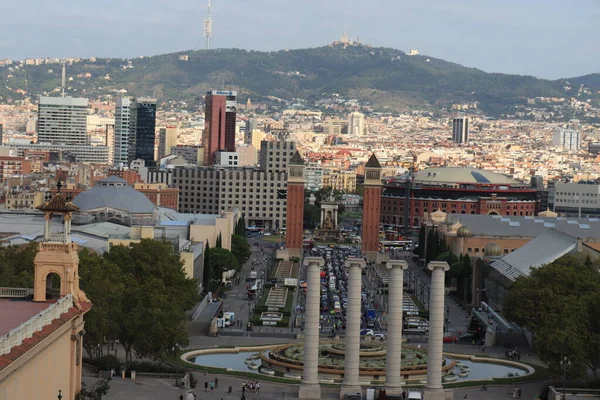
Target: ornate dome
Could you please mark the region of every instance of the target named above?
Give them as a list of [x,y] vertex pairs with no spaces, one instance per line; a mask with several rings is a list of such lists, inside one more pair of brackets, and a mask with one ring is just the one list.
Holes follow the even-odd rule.
[[502,252],[502,251],[499,245],[493,242],[490,242],[485,246],[484,251],[484,255],[487,257],[497,257],[501,256]]
[[473,236],[472,232],[469,228],[465,226],[462,226],[458,228],[457,233],[457,237],[471,237]]
[[558,217],[558,214],[552,211],[548,208],[547,210],[539,213],[538,212],[538,216],[543,217],[547,217],[554,218]]
[[111,176],[96,183],[96,186],[81,193],[73,200],[73,204],[79,207],[82,212],[85,212],[94,210],[111,209],[133,214],[152,214],[156,207],[144,194],[134,189],[128,185],[127,181],[115,176]]
[[447,215],[447,214],[442,211],[438,210],[430,214],[430,219],[435,222],[438,223],[442,223],[446,221]]

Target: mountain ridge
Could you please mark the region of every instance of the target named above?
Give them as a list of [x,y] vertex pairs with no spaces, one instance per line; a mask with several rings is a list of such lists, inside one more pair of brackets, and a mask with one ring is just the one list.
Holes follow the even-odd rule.
[[[409,109],[437,109],[459,103],[478,103],[480,109],[493,116],[509,112],[517,105],[525,105],[529,97],[574,97],[573,87],[583,85],[591,90],[584,98],[599,101],[600,73],[555,80],[540,79],[532,76],[492,73],[423,55],[409,55],[397,49],[363,46],[329,45],[315,48],[262,52],[253,50],[225,49],[187,51],[130,59],[110,58],[98,59],[94,62],[86,59],[68,66],[66,74],[70,77],[68,95],[89,97],[105,94],[117,95],[119,89],[127,89],[127,95],[156,97],[162,100],[183,100],[194,106],[200,104],[202,96],[208,89],[226,87],[238,90],[240,100],[248,98],[260,101],[275,101],[273,97],[288,101],[299,99],[313,102],[323,97],[330,97],[334,93],[372,104],[375,109],[404,110]],[[0,75],[6,82],[4,87],[0,86],[0,96],[3,102],[25,97],[20,91],[35,94],[57,93],[60,86],[60,64],[35,66],[23,66],[18,69],[6,67],[0,68]]]

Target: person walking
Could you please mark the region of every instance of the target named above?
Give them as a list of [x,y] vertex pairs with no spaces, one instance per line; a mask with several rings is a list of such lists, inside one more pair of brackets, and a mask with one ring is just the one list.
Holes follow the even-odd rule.
[[210,382],[210,391],[213,392],[215,387],[215,383],[214,382]]
[[208,381],[205,381],[204,388],[205,386],[205,392],[207,392],[208,388]]
[[214,385],[215,389],[218,389],[218,381],[219,383],[218,377],[215,377],[214,381]]

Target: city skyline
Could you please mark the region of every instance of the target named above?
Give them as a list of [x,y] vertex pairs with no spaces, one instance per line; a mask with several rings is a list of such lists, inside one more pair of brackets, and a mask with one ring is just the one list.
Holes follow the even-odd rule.
[[[552,79],[573,77],[598,72],[600,43],[591,39],[600,32],[595,23],[600,17],[600,4],[591,0],[579,1],[577,8],[555,1],[542,3],[536,0],[523,5],[514,0],[484,4],[469,0],[461,0],[450,5],[440,0],[432,0],[425,6],[417,4],[403,4],[389,0],[380,0],[368,7],[360,6],[359,0],[318,2],[284,3],[268,0],[257,4],[236,0],[226,3],[216,0],[212,4],[214,48],[239,48],[259,50],[276,50],[322,46],[339,38],[343,32],[373,46],[391,47],[406,51],[417,49],[423,54],[491,72],[529,75]],[[25,25],[30,26],[16,37],[0,39],[0,57],[18,59],[30,57],[119,57],[130,58],[204,48],[203,20],[207,12],[207,3],[183,0],[173,5],[150,0],[141,8],[127,2],[109,1],[101,4],[79,3],[69,0],[65,7],[58,8],[32,0],[25,0],[25,4],[18,9],[4,10],[12,16],[6,23],[5,30],[16,30]],[[557,57],[557,52],[564,52],[569,57]],[[135,12],[136,18],[128,17]]]

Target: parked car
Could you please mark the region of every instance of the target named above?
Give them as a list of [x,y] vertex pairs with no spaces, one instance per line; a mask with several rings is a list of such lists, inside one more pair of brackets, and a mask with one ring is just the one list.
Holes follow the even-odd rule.
[[443,342],[446,343],[454,343],[459,339],[454,335],[446,335],[445,337],[444,335]]
[[372,336],[374,335],[374,331],[371,329],[364,329],[360,331],[360,335],[363,336]]
[[383,340],[385,340],[385,334],[381,333],[376,333],[372,336],[376,339]]
[[475,340],[475,335],[472,333],[467,333],[461,336],[460,336],[459,340],[462,341],[471,341]]

